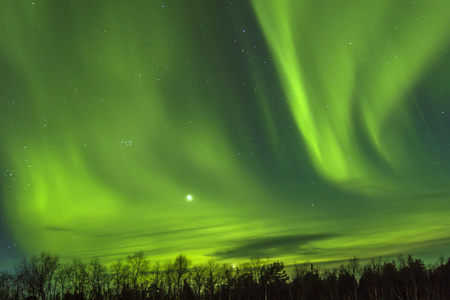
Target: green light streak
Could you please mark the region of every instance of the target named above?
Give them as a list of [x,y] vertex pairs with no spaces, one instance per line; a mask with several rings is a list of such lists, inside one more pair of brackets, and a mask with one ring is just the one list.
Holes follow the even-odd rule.
[[[338,183],[371,178],[380,175],[386,175],[385,169],[403,170],[410,163],[406,158],[415,142],[412,138],[414,128],[408,122],[414,102],[411,89],[437,51],[443,47],[450,30],[447,10],[443,9],[440,1],[431,4],[423,2],[409,5],[398,4],[391,1],[356,2],[306,1],[252,1],[255,11],[277,63],[280,81],[283,85],[299,131],[304,139],[317,172],[326,179]],[[369,149],[374,155],[367,155]]]

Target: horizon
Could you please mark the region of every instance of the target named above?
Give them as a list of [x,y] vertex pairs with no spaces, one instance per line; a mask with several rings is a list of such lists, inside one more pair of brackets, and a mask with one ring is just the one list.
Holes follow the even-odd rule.
[[[380,266],[394,262],[397,267],[401,267],[410,257],[414,260],[422,260],[426,269],[432,269],[446,262],[450,257],[442,255],[435,261],[431,262],[416,256],[408,254],[406,255],[400,253],[395,256],[365,258],[361,258],[354,256],[350,258],[341,260],[321,262],[316,262],[308,260],[302,261],[293,261],[287,262],[280,260],[267,258],[253,257],[234,262],[226,261],[211,260],[199,263],[193,260],[189,257],[178,253],[177,258],[181,255],[187,258],[191,263],[189,269],[199,266],[207,265],[209,262],[213,262],[219,266],[223,266],[225,264],[229,264],[234,269],[243,267],[248,263],[255,260],[259,262],[261,266],[265,266],[279,262],[283,263],[284,269],[292,281],[296,265],[307,270],[312,270],[313,266],[322,276],[329,271],[339,271],[342,267],[346,268],[355,260],[357,261],[358,269],[361,272],[365,266],[371,266],[374,264]],[[131,255],[121,257],[105,261],[101,257],[97,257],[81,259],[77,257],[61,257],[56,253],[43,251],[32,255],[9,261],[7,266],[3,260],[0,265],[0,272],[5,272],[13,274],[18,266],[25,260],[29,263],[32,257],[38,257],[43,254],[47,254],[58,257],[58,266],[62,266],[66,264],[72,265],[75,260],[80,260],[83,264],[88,265],[95,260],[106,267],[106,272],[110,274],[112,265],[120,261],[126,263],[129,258],[135,256],[140,252],[136,252]],[[160,267],[168,263],[172,263],[176,257],[162,261],[155,260],[142,251],[145,259],[148,263],[149,271],[151,274],[156,265]]]

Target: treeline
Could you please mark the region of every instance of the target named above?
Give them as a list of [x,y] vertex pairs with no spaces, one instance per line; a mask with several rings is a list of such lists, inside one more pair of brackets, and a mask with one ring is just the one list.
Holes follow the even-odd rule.
[[0,299],[64,299],[68,300],[97,299],[114,299],[195,300],[265,300],[338,299],[352,300],[363,299],[450,299],[450,257],[446,263],[443,258],[435,266],[427,267],[421,259],[399,257],[398,261],[384,262],[372,262],[361,267],[358,259],[354,258],[340,268],[320,270],[311,263],[293,264],[292,280],[287,274],[283,262],[271,262],[253,259],[236,266],[227,263],[219,264],[212,260],[205,264],[193,266],[191,260],[184,255],[177,256],[173,261],[152,264],[142,251],[105,267],[97,258],[87,263],[75,258],[71,263],[61,263],[58,255],[43,253],[21,261],[12,272],[0,272]]

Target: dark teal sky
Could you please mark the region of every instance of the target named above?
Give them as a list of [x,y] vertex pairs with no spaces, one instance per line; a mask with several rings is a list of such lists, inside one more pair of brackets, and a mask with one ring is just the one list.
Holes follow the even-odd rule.
[[417,255],[431,262],[449,253],[450,212],[449,167],[450,142],[449,67],[450,26],[448,1],[403,3],[356,1],[209,1],[193,4],[170,1],[98,1],[87,4],[67,1],[29,2],[4,1],[0,6],[0,146],[1,267],[20,257],[44,251],[56,251],[63,258],[100,258],[106,262],[143,250],[153,260],[165,261],[183,252],[199,264],[212,258],[235,263],[255,256],[291,262],[295,260],[330,264],[356,256],[362,258],[394,256],[400,253]]

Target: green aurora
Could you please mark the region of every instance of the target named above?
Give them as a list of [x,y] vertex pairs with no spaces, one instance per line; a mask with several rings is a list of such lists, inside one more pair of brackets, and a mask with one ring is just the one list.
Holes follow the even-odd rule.
[[63,258],[100,258],[108,262],[143,249],[153,261],[171,259],[182,252],[199,264],[211,258],[232,263],[256,256],[289,262],[306,260],[330,263],[355,256],[365,258],[408,253],[432,260],[450,253],[450,134],[450,55],[450,1],[444,0],[407,2],[389,1],[268,0],[238,1],[198,1],[194,4],[175,1],[100,1],[89,3],[66,1],[4,1],[0,5],[1,128],[0,168],[2,172],[0,201],[3,238],[0,252],[2,263],[46,250],[58,252]]

